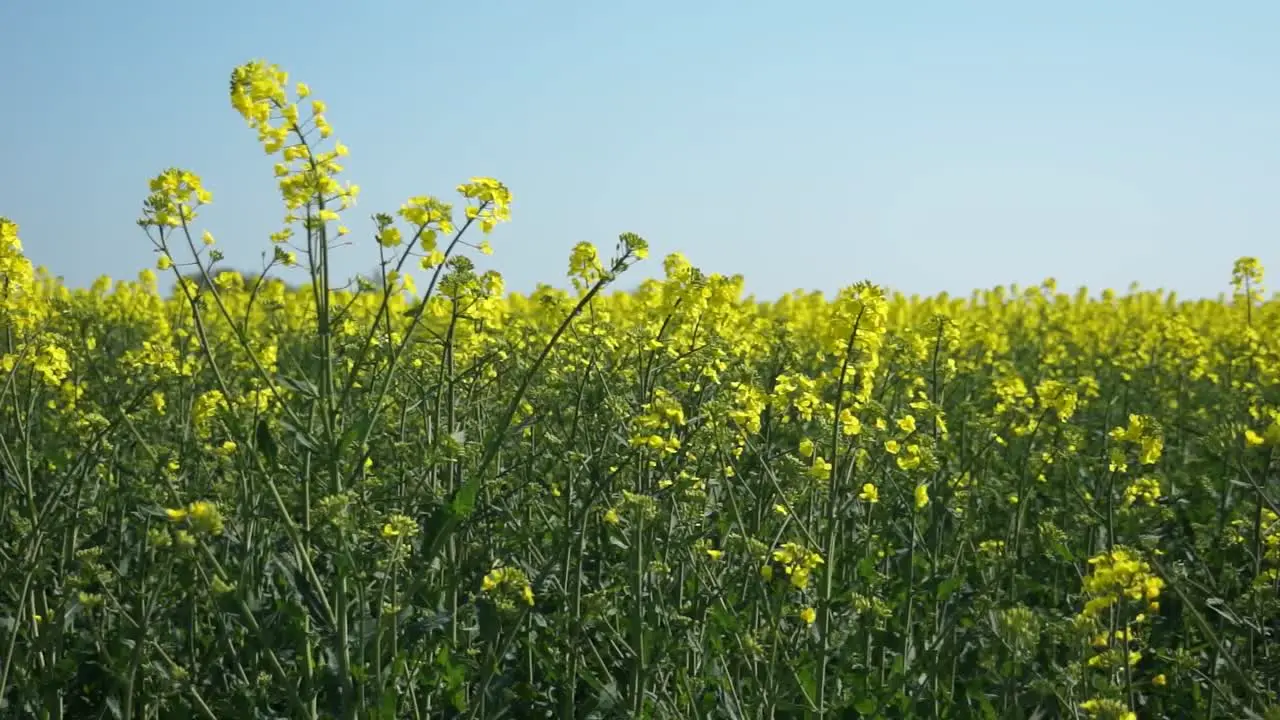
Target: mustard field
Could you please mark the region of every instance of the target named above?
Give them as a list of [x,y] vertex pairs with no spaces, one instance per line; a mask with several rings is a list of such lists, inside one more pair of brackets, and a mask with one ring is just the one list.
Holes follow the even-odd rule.
[[[837,294],[799,293],[768,301],[746,296],[742,279],[700,270],[676,253],[632,293],[611,285],[649,254],[645,240],[628,232],[600,250],[583,242],[568,258],[568,282],[516,295],[473,261],[500,246],[513,195],[499,180],[475,177],[447,197],[411,196],[397,212],[365,221],[322,101],[275,66],[253,61],[232,73],[229,99],[268,154],[262,170],[278,177],[283,216],[261,274],[232,272],[200,210],[216,196],[193,169],[166,169],[140,189],[139,242],[153,245],[158,263],[132,280],[71,289],[24,258],[17,219],[0,222],[0,716],[19,718],[1280,718],[1280,454],[1280,300],[1267,298],[1255,259],[1222,269],[1222,298],[1185,301],[1165,292],[1062,292],[1053,283],[912,299],[855,279]],[[380,277],[339,277],[329,251],[349,242],[380,260]],[[284,266],[299,266],[311,280],[295,287],[277,277]]]

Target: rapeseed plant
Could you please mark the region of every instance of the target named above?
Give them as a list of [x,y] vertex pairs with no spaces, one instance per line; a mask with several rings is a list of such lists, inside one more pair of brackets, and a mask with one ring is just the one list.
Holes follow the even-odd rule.
[[[25,258],[16,222],[0,221],[0,715],[72,718],[112,708],[122,717],[727,717],[1252,717],[1274,713],[1280,673],[1273,655],[1280,577],[1280,301],[1265,296],[1261,263],[1244,257],[1232,268],[1230,297],[1189,301],[1163,291],[1063,292],[1053,280],[956,296],[904,297],[868,282],[763,300],[746,295],[743,277],[706,272],[677,252],[629,293],[607,288],[650,251],[642,237],[623,232],[613,250],[578,242],[567,257],[567,286],[515,294],[474,259],[500,248],[498,227],[512,219],[512,190],[487,176],[455,184],[456,199],[418,193],[362,228],[351,215],[360,187],[341,179],[352,150],[337,139],[317,90],[263,60],[233,70],[228,100],[261,144],[283,208],[259,274],[232,271],[202,210],[215,196],[195,168],[164,168],[144,187],[140,224],[158,257],[134,279],[70,289]],[[348,242],[377,259],[377,272],[350,282],[338,277],[329,251]],[[308,275],[294,287],[272,273],[295,265]]]

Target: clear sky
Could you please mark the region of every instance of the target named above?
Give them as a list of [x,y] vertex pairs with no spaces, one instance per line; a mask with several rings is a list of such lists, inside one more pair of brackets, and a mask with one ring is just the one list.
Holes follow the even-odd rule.
[[229,72],[253,57],[277,62],[329,104],[335,135],[352,149],[345,177],[363,186],[360,205],[348,215],[357,243],[339,256],[345,274],[374,266],[369,214],[395,210],[410,194],[445,194],[473,174],[498,177],[514,192],[513,221],[494,234],[495,255],[485,261],[505,274],[510,289],[527,290],[540,280],[563,285],[569,248],[584,238],[609,249],[620,231],[635,231],[650,240],[654,256],[634,272],[661,273],[661,255],[679,249],[707,272],[745,273],[749,292],[770,297],[796,288],[832,290],[865,277],[905,292],[934,293],[1056,277],[1061,285],[1125,288],[1132,282],[1210,297],[1226,289],[1235,257],[1255,254],[1280,282],[1280,2],[919,0],[907,2],[705,0],[701,2],[524,0],[473,2],[213,0],[201,3],[2,0],[0,9],[0,213],[20,223],[30,257],[79,286],[102,274],[129,278],[156,259],[136,224],[148,177],[173,164],[201,173],[216,202],[202,218],[236,267],[254,268],[282,214],[269,160],[227,100]]

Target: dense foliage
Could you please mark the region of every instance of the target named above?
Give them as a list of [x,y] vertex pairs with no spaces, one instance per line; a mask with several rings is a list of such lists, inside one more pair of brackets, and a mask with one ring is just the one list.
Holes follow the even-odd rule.
[[[647,252],[639,236],[622,234],[612,261],[581,243],[569,259],[572,287],[515,295],[467,258],[509,214],[510,192],[484,177],[460,186],[465,212],[434,196],[411,197],[396,216],[378,215],[368,247],[382,258],[383,279],[335,285],[328,254],[359,189],[336,181],[345,147],[332,144],[323,104],[273,66],[252,62],[234,71],[230,98],[277,163],[287,216],[266,271],[250,278],[216,269],[222,258],[197,213],[212,197],[191,171],[168,169],[152,182],[140,224],[177,286],[167,298],[150,269],[134,281],[68,289],[24,259],[15,223],[0,219],[0,370],[0,715],[28,717],[224,718],[635,717],[1237,718],[1272,713],[1280,685],[1278,461],[1280,417],[1280,300],[1263,300],[1257,261],[1237,262],[1230,298],[1185,302],[1163,292],[1061,294],[1052,284],[925,299],[900,297],[863,282],[830,297],[800,292],[769,303],[743,296],[742,278],[701,273],[678,254],[665,259],[663,277],[624,294],[606,286]],[[313,281],[295,289],[272,277],[272,269],[302,262]]]

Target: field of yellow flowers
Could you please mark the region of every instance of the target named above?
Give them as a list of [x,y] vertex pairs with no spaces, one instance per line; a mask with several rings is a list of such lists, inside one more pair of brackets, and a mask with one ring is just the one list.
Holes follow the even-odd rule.
[[[264,273],[229,273],[199,211],[213,196],[193,171],[170,168],[150,182],[139,223],[176,290],[162,295],[157,273],[71,290],[24,258],[16,223],[0,218],[0,716],[30,718],[1225,718],[1275,717],[1280,680],[1280,475],[1280,301],[1264,299],[1258,262],[1242,258],[1221,301],[1181,301],[1166,292],[1063,294],[1051,283],[919,300],[860,282],[832,296],[800,292],[768,303],[744,296],[742,278],[703,273],[677,253],[634,292],[613,292],[608,285],[648,253],[643,239],[624,233],[610,258],[584,242],[569,257],[570,287],[515,295],[469,260],[509,216],[511,193],[498,181],[481,177],[459,186],[461,210],[437,196],[412,196],[395,215],[377,215],[366,243],[344,226],[359,189],[338,179],[346,147],[332,139],[324,104],[274,66],[253,61],[232,73],[231,102],[273,158],[286,214]],[[360,242],[381,258],[383,277],[351,283],[332,276],[328,252],[335,242]],[[300,263],[312,281],[291,288],[271,271]]]

